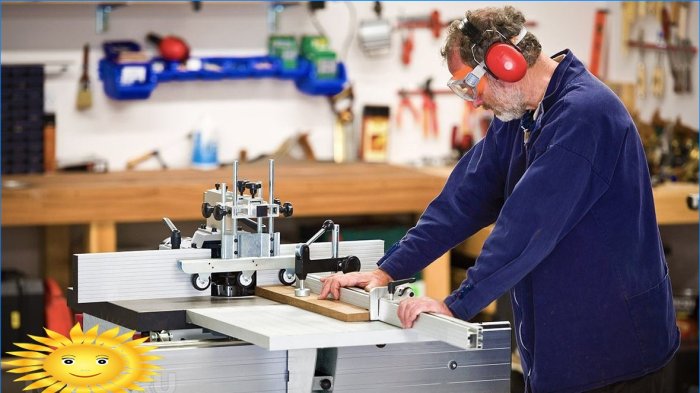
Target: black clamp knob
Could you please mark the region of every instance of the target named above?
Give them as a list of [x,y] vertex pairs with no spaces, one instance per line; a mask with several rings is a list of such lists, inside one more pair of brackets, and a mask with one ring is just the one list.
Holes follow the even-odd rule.
[[171,244],[171,249],[180,249],[182,240],[181,236],[181,232],[176,229],[171,232],[170,238]]
[[416,281],[416,280],[415,276],[411,278],[393,281],[388,284],[388,293],[393,296],[395,292],[397,287],[404,284],[412,283]]
[[220,221],[229,213],[228,209],[224,206],[222,205],[218,205],[214,208],[213,215],[215,220]]
[[286,202],[281,206],[280,211],[284,217],[291,217],[293,214],[293,207],[291,203],[290,202]]
[[248,182],[245,187],[249,190],[252,197],[255,197],[259,189],[260,190],[262,188],[262,184],[258,182],[259,183]]
[[334,224],[335,223],[331,220],[326,220],[322,225],[322,229],[326,230],[327,231],[333,228]]
[[201,207],[201,211],[204,218],[208,218],[213,214],[215,209],[212,205],[207,202],[203,202]]
[[319,381],[319,386],[320,384],[321,389],[326,391],[330,390],[332,386],[332,382],[328,378],[324,378]]
[[361,266],[361,262],[359,258],[355,256],[349,256],[343,259],[339,263],[338,270],[344,273],[355,272],[360,271]]
[[248,183],[248,181],[246,180],[238,180],[237,183],[236,187],[240,195],[242,196],[246,188],[246,186]]

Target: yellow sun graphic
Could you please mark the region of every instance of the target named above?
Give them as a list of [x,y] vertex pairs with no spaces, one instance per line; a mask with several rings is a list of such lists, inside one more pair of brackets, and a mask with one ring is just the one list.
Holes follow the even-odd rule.
[[129,390],[145,391],[137,383],[154,381],[150,376],[155,375],[160,367],[147,362],[161,358],[145,354],[157,347],[140,346],[147,338],[129,340],[135,332],[131,331],[118,336],[119,327],[105,331],[98,336],[98,325],[83,333],[80,324],[76,324],[70,331],[69,338],[46,328],[47,337],[28,335],[41,345],[30,343],[15,343],[15,345],[28,351],[7,352],[21,359],[2,362],[3,365],[16,367],[7,372],[19,374],[28,373],[13,381],[35,381],[22,390],[28,390],[46,388],[41,392],[54,392],[99,393],[106,392],[125,393]]

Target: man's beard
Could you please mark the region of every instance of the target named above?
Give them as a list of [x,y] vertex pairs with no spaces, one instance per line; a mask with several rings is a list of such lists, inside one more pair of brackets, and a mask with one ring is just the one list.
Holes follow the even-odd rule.
[[489,105],[495,116],[501,121],[506,122],[520,118],[526,113],[524,93],[516,87],[512,86],[504,86],[500,83],[499,86],[493,86],[492,91],[492,105]]

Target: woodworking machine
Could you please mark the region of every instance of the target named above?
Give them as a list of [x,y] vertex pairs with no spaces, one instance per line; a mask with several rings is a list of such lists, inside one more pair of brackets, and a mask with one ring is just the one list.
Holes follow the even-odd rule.
[[[414,295],[405,279],[368,292],[357,288],[341,288],[339,299],[318,301],[346,305],[368,311],[365,322],[347,322],[254,295],[257,287],[268,289],[294,285],[290,296],[305,302],[315,301],[321,286],[320,278],[333,272],[372,271],[384,251],[383,241],[340,241],[339,226],[328,219],[309,241],[299,244],[280,244],[280,234],[274,231],[274,218],[293,215],[293,206],[274,198],[274,162],[270,160],[267,199],[263,198],[262,183],[238,179],[238,162],[234,162],[232,188],[223,182],[203,194],[202,213],[206,221],[191,237],[184,237],[170,219],[164,219],[171,233],[156,250],[84,254],[74,255],[72,287],[68,291],[70,307],[84,314],[84,330],[99,324],[100,331],[114,326],[148,335],[156,347],[162,371],[145,390],[153,392],[231,391],[242,392],[373,392],[378,391],[425,392],[510,392],[510,325],[506,322],[470,323],[442,315],[423,313],[411,329],[402,329],[396,311],[401,300]],[[331,242],[317,242],[328,230],[332,233]]]

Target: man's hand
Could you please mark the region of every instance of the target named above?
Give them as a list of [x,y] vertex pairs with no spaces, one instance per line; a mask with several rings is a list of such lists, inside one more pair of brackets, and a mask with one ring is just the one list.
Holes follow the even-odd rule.
[[423,297],[419,298],[408,298],[402,301],[398,307],[397,314],[404,328],[412,328],[415,321],[421,312],[431,312],[446,315],[452,317],[453,315],[444,302],[435,300],[427,297]]
[[335,299],[339,299],[340,287],[361,287],[368,291],[376,287],[386,286],[392,279],[387,273],[379,269],[369,272],[353,272],[345,274],[339,273],[319,279],[324,284],[318,298],[323,299],[327,298],[330,293]]

